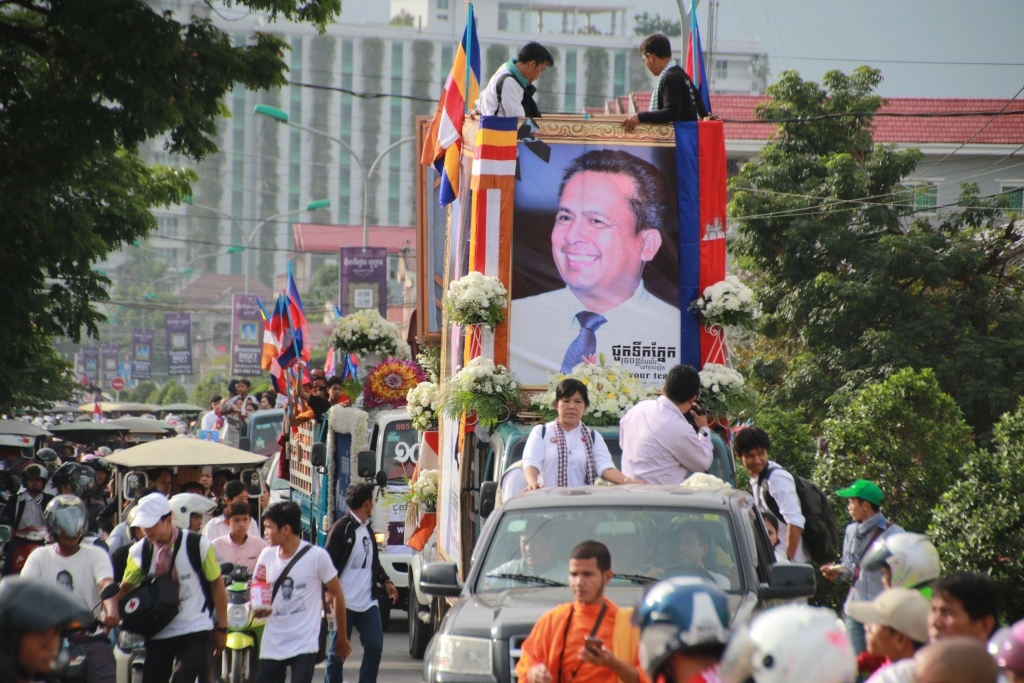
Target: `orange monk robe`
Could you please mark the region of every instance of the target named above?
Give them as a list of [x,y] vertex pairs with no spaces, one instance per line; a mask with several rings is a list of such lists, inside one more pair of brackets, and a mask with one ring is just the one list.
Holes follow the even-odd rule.
[[[538,663],[545,663],[554,681],[578,683],[617,683],[619,679],[612,669],[583,662],[579,659],[579,651],[584,645],[585,638],[590,635],[601,609],[601,605],[588,605],[576,602],[560,605],[544,614],[535,625],[522,646],[522,655],[515,669],[520,681],[527,682],[527,671]],[[616,621],[620,611],[617,605],[605,598],[607,609],[596,636],[602,640],[606,649],[613,649],[616,633]],[[628,654],[615,651],[617,657],[636,668],[640,674],[640,683],[647,683],[649,679],[639,665],[637,648],[632,646]],[[562,676],[557,675],[561,665]]]

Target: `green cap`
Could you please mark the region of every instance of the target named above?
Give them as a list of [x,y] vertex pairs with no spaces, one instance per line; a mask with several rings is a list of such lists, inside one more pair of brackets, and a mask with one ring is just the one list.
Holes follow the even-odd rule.
[[875,483],[862,479],[858,479],[849,487],[836,492],[840,497],[849,498],[859,498],[880,507],[885,496],[882,491]]

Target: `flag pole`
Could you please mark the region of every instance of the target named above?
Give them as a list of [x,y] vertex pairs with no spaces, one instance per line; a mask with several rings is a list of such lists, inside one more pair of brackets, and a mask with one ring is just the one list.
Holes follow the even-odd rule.
[[471,79],[472,61],[472,40],[473,32],[474,10],[472,2],[467,2],[468,9],[467,22],[467,27],[465,31],[466,47],[465,45],[466,58],[464,82],[464,114],[469,114],[469,98],[470,94],[469,87]]
[[698,61],[698,45],[696,36],[697,32],[696,0],[691,0],[690,9],[690,20],[691,24],[690,31],[690,57],[693,64],[695,81],[696,86],[699,90],[703,74],[702,64]]

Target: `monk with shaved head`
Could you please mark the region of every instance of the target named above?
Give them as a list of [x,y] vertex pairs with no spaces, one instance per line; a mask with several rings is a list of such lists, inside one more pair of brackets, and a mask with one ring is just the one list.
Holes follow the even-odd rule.
[[995,661],[988,653],[984,644],[976,638],[957,636],[942,639],[918,651],[914,658],[914,683],[997,683],[998,671]]

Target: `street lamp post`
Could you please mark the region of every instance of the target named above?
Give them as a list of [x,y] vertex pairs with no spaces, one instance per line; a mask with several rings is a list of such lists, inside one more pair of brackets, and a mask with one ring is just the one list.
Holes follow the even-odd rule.
[[[255,226],[251,232],[247,233],[235,217],[214,207],[188,202],[193,206],[217,214],[230,220],[238,226],[245,243],[245,248],[233,247],[228,249],[236,249],[251,252],[252,242],[263,226],[272,221],[283,217],[330,207],[330,200],[322,199],[309,202],[304,208],[275,214],[263,219]],[[244,293],[249,294],[250,269],[251,253],[246,253],[244,264]]]
[[415,137],[410,136],[399,140],[393,143],[380,152],[367,170],[359,156],[351,146],[343,140],[325,132],[300,125],[290,121],[288,113],[278,108],[263,104],[256,104],[253,112],[258,115],[262,115],[289,126],[332,141],[349,151],[362,173],[363,205],[362,225],[363,231],[363,248],[369,247],[368,212],[368,190],[369,178],[382,158],[395,148],[405,143],[414,141]]

